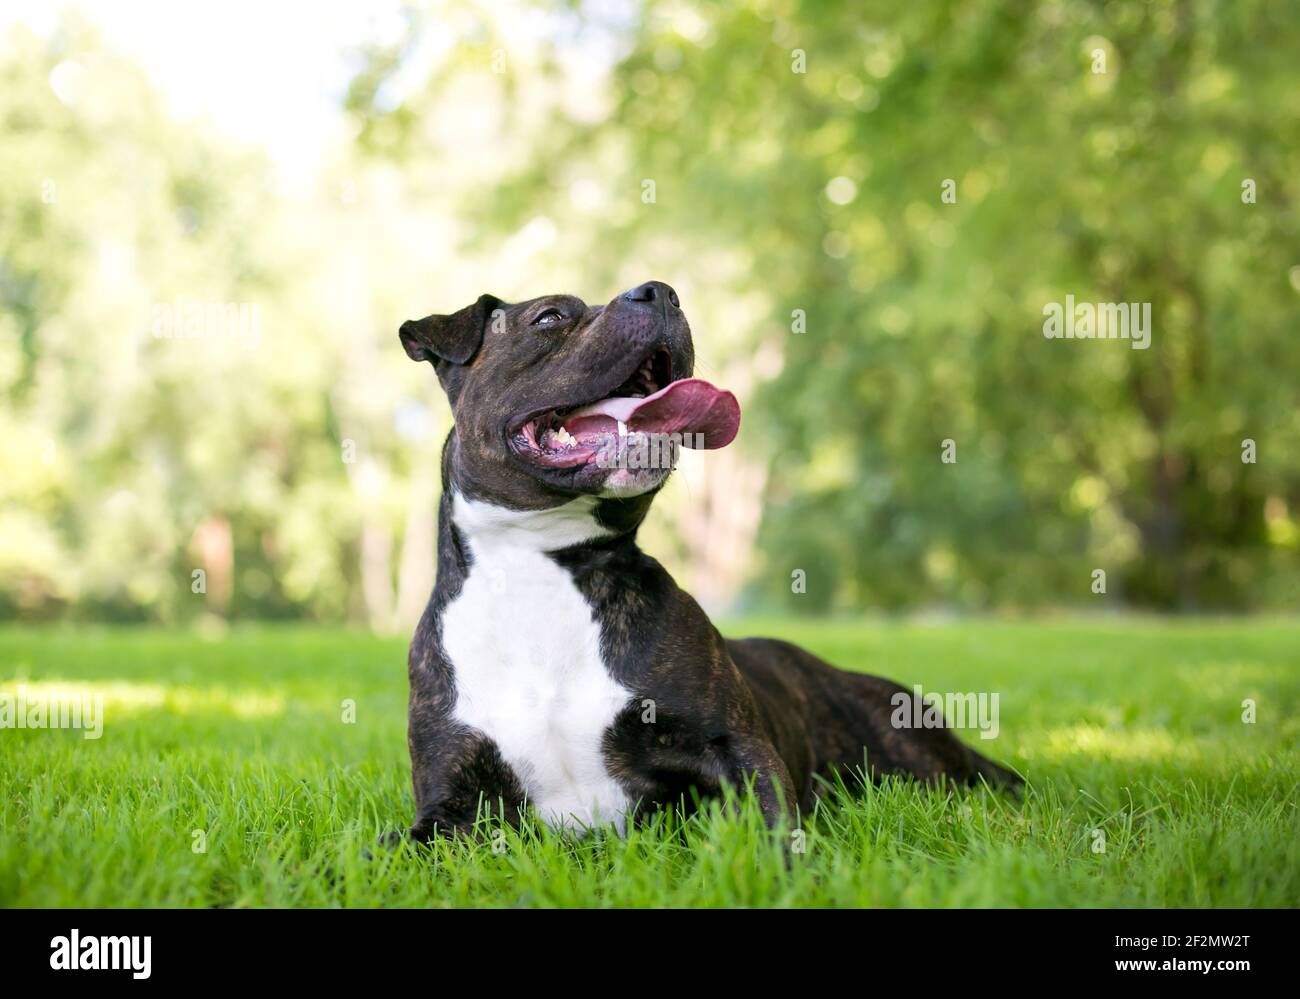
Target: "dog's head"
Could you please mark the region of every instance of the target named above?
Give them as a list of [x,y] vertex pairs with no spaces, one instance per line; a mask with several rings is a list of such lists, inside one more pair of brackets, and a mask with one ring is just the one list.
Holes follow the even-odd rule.
[[606,305],[589,306],[574,296],[550,295],[511,305],[486,294],[461,311],[405,322],[399,339],[412,360],[432,362],[456,420],[447,456],[455,486],[471,495],[517,509],[542,509],[583,494],[619,499],[652,494],[669,476],[678,446],[717,448],[731,442],[739,427],[739,410],[734,396],[692,376],[694,357],[690,330],[675,292],[667,284],[651,281],[618,295]]

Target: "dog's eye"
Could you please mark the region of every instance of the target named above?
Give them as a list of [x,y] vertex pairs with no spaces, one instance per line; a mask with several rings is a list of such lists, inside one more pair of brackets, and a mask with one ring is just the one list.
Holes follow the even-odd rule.
[[534,319],[533,324],[542,326],[551,325],[561,321],[565,318],[563,314],[555,309],[547,309],[541,313]]

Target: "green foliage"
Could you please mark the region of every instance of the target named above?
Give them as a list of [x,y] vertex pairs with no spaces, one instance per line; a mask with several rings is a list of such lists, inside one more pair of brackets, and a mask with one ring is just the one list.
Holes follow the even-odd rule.
[[[752,341],[779,345],[785,366],[749,409],[747,443],[773,471],[759,548],[767,557],[758,592],[804,610],[929,602],[980,607],[1088,600],[1091,569],[1107,568],[1112,596],[1164,608],[1294,606],[1300,595],[1300,393],[1300,343],[1292,333],[1298,301],[1300,165],[1300,11],[1282,4],[1169,1],[1141,4],[962,2],[942,4],[786,2],[704,4],[690,18],[676,5],[650,3],[616,69],[615,104],[598,122],[553,123],[549,142],[509,186],[506,203],[548,204],[581,162],[616,163],[610,189],[633,191],[644,177],[657,181],[656,204],[599,221],[590,233],[604,260],[639,253],[647,241],[678,234],[693,255],[725,243],[748,257],[746,290],[765,294],[769,316]],[[1071,294],[1079,302],[1151,302],[1153,345],[1044,339],[1042,308]],[[808,594],[789,594],[789,568],[808,571]],[[942,440],[957,442],[957,463],[940,463]],[[1241,462],[1244,438],[1257,442],[1258,463]],[[807,332],[790,333],[793,311],[806,313]],[[1254,181],[1258,203],[1243,203],[1244,181]],[[955,181],[956,203],[941,200],[945,180]]]
[[[561,289],[598,299],[653,275],[677,285],[696,330],[699,373],[736,389],[746,407],[741,439],[665,489],[645,532],[647,544],[710,607],[747,599],[803,611],[922,607],[1015,608],[1093,602],[1092,571],[1107,571],[1107,603],[1184,609],[1296,607],[1300,594],[1300,345],[1291,331],[1300,292],[1300,73],[1300,9],[1282,3],[1161,0],[1145,4],[820,2],[646,3],[625,11],[565,2],[522,16],[513,1],[408,11],[408,37],[361,50],[339,111],[349,135],[308,190],[288,190],[269,162],[198,122],[179,122],[140,71],[73,18],[48,39],[15,29],[0,45],[0,495],[0,616],[157,619],[292,617],[360,621],[385,629],[411,621],[427,593],[438,442],[448,425],[429,371],[407,363],[392,333],[404,318],[461,307],[486,290],[514,299]],[[1066,301],[1152,303],[1152,346],[1044,339],[1043,306]],[[260,340],[157,336],[153,310],[178,302],[259,307]],[[189,588],[197,567],[211,577],[201,600]],[[806,572],[806,593],[791,593],[792,570]],[[939,460],[943,440],[956,443],[956,464]]]
[[[394,429],[395,413],[410,403],[397,377],[385,377],[377,393],[374,356],[391,344],[391,369],[416,382],[396,343],[397,310],[377,307],[388,322],[372,322],[365,309],[384,292],[361,285],[367,275],[354,263],[357,213],[337,198],[289,197],[268,162],[201,123],[179,123],[138,69],[73,20],[48,41],[16,28],[0,46],[0,130],[6,154],[0,169],[0,469],[0,616],[153,619],[314,616],[392,624],[379,598],[371,615],[361,592],[363,534],[386,561],[392,522],[402,523],[404,482],[413,458],[435,468],[436,443],[416,449]],[[356,448],[352,464],[343,457],[345,439]],[[428,555],[419,563],[427,596]],[[192,574],[207,572],[202,594]],[[426,521],[434,500],[425,492]]]
[[[728,632],[782,634],[848,667],[874,670],[932,690],[1000,692],[1000,737],[977,746],[1022,771],[1031,784],[1023,802],[986,792],[950,795],[895,782],[802,818],[808,852],[794,855],[790,870],[751,806],[735,817],[714,809],[683,824],[666,815],[628,836],[563,837],[535,825],[480,842],[440,842],[430,849],[375,847],[380,835],[403,827],[411,816],[401,644],[350,633],[296,628],[239,630],[222,642],[154,631],[0,630],[0,691],[92,688],[106,694],[104,735],[88,741],[77,731],[0,730],[0,904],[8,906],[1183,906],[1282,907],[1300,905],[1300,850],[1295,803],[1300,682],[1293,665],[1300,632],[1294,624],[1152,623],[967,624],[934,628],[833,622],[815,627],[774,620],[735,622]],[[1258,704],[1257,722],[1243,725],[1241,701]],[[355,724],[343,722],[343,700],[355,700]],[[206,852],[194,853],[194,830],[204,831]]]

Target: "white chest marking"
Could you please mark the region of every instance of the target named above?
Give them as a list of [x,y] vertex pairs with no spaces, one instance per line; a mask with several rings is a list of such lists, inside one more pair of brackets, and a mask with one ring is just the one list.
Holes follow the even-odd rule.
[[453,516],[467,542],[473,563],[460,593],[446,607],[442,622],[442,643],[454,670],[457,696],[453,717],[491,738],[522,782],[529,800],[549,824],[579,828],[612,822],[622,831],[630,800],[604,767],[601,738],[632,694],[608,674],[601,655],[599,626],[572,578],[545,553],[603,534],[590,513],[595,500],[584,497],[552,510],[529,512],[513,511],[454,496]]

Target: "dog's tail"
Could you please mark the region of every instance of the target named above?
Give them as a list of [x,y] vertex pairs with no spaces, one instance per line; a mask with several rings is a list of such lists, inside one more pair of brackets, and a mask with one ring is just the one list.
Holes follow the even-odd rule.
[[971,782],[977,786],[981,778],[992,787],[1018,793],[1023,789],[1024,779],[1012,770],[987,758],[967,747],[968,752],[975,775]]

